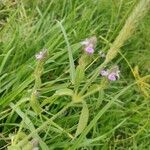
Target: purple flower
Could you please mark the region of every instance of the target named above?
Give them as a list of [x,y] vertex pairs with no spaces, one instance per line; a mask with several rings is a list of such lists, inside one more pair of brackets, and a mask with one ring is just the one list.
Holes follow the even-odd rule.
[[107,70],[103,70],[100,72],[101,76],[105,76],[111,81],[115,81],[120,78],[119,72],[120,74],[119,68],[116,66],[114,67],[108,71]]
[[82,46],[83,44],[85,52],[87,52],[89,54],[93,54],[94,53],[94,49],[96,45],[97,39],[95,36],[88,39],[85,39],[85,41],[82,41],[81,44]]
[[108,76],[108,79],[112,81],[116,81],[117,80],[116,75],[113,71],[112,74],[111,72]]
[[94,53],[94,48],[90,47],[86,47],[85,50],[87,53],[92,54]]
[[43,52],[42,51],[38,53],[35,55],[35,56],[37,60],[39,60],[43,59]]
[[108,76],[109,72],[107,70],[103,70],[99,73],[103,76]]
[[44,60],[42,59],[46,58],[47,54],[47,49],[43,49],[43,50],[36,54],[35,56],[37,60]]

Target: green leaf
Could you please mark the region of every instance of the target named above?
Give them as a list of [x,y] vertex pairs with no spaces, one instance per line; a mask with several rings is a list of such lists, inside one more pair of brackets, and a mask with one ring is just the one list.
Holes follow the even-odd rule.
[[78,67],[77,65],[76,71],[75,84],[75,88],[77,89],[82,81],[84,80],[85,76],[85,69],[84,65],[79,65]]
[[61,96],[65,95],[72,96],[73,95],[73,91],[71,89],[65,88],[63,89],[57,90],[54,95],[59,96]]
[[67,45],[68,54],[69,56],[70,70],[71,81],[74,85],[75,79],[75,67],[73,57],[72,50],[69,42],[67,36],[66,32],[61,22],[57,21],[61,29],[64,36],[65,41]]
[[76,138],[79,134],[81,134],[83,130],[84,130],[87,125],[89,116],[89,112],[88,107],[85,101],[82,102],[83,106],[80,117],[77,129],[75,135]]

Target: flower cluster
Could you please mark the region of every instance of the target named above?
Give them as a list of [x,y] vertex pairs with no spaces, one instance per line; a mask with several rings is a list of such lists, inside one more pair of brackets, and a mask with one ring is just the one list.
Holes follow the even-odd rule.
[[[114,68],[108,70],[106,69],[101,70],[100,73],[101,76],[104,76],[108,78],[108,80],[113,81],[115,81],[119,79],[120,77],[119,73],[120,73],[118,66],[117,66],[113,67]],[[97,39],[94,35],[93,37],[86,39],[85,40],[81,42],[81,46],[82,44],[84,48],[84,51],[88,54],[93,54],[95,50],[94,51],[97,41]],[[102,51],[100,51],[99,54],[101,58],[105,58],[106,56],[106,54]]]
[[44,49],[35,55],[36,59],[41,61],[42,60],[46,58],[48,53],[47,50],[48,49]]
[[94,49],[96,45],[97,39],[94,35],[93,37],[92,37],[88,39],[86,39],[86,40],[81,42],[81,45],[85,46],[84,47],[85,52],[89,54],[93,54],[94,53]]
[[113,68],[109,70],[105,70],[105,69],[100,72],[101,76],[105,76],[106,77],[111,81],[115,81],[120,78],[119,72],[120,73],[118,66],[116,66],[114,67]]

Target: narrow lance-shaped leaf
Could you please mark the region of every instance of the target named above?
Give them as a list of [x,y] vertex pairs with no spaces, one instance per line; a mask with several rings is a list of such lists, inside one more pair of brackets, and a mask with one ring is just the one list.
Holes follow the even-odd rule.
[[77,90],[81,82],[84,80],[85,76],[85,69],[84,71],[85,67],[83,65],[79,65],[78,67],[77,65],[76,71],[75,84],[75,89]]
[[84,130],[87,125],[89,116],[89,112],[88,107],[85,101],[82,101],[83,106],[79,120],[78,126],[76,131],[75,136],[76,137],[80,134],[81,134],[83,130]]

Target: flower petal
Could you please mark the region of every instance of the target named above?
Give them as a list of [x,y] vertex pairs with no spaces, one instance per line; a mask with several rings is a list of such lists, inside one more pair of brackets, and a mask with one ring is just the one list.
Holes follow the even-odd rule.
[[108,74],[109,74],[107,70],[103,70],[99,73],[103,76],[108,76]]
[[91,47],[86,47],[85,50],[87,53],[92,54],[94,53],[94,49]]
[[116,75],[115,73],[111,73],[108,75],[108,79],[112,81],[116,81],[117,80]]

